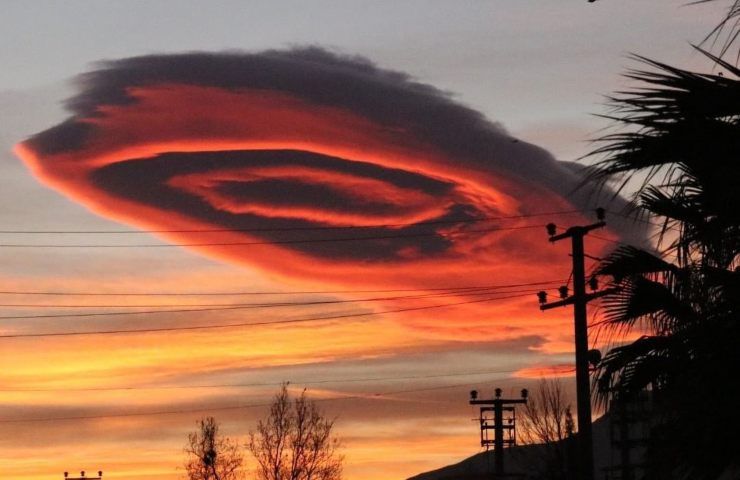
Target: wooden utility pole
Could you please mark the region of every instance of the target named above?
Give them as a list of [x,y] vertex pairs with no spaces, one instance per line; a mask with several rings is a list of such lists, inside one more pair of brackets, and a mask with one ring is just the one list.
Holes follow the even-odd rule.
[[[594,480],[594,470],[590,386],[587,311],[587,303],[595,298],[611,293],[615,289],[607,289],[589,294],[586,293],[584,238],[590,231],[604,227],[604,209],[598,208],[597,213],[598,222],[590,225],[569,227],[565,232],[558,234],[556,224],[547,224],[550,243],[569,238],[572,243],[572,263],[573,295],[568,297],[567,286],[560,288],[562,300],[548,303],[546,292],[539,292],[540,310],[545,310],[573,304],[574,310],[575,351],[578,431],[577,435],[578,475],[579,480]],[[596,284],[592,283],[592,288],[596,291]]]

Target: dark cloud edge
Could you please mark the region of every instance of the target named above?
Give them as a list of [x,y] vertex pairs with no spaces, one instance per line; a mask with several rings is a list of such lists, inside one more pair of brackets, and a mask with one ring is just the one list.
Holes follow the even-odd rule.
[[[461,163],[468,163],[480,168],[499,170],[524,181],[534,181],[568,199],[580,208],[592,208],[598,204],[609,203],[613,209],[622,209],[627,204],[622,198],[584,183],[578,166],[557,160],[546,150],[510,136],[500,124],[486,119],[482,113],[454,101],[452,94],[416,80],[406,73],[382,68],[364,56],[342,54],[316,45],[281,50],[275,49],[253,52],[229,50],[215,53],[198,51],[172,54],[154,54],[97,62],[94,69],[77,77],[75,82],[80,92],[64,102],[72,116],[60,124],[31,137],[27,142],[40,155],[52,155],[82,148],[95,127],[79,119],[98,115],[100,105],[121,105],[134,101],[126,92],[126,88],[165,83],[180,83],[234,89],[252,88],[278,90],[319,105],[341,108],[391,128],[407,128],[417,138],[441,149]],[[633,239],[644,239],[644,228],[614,218],[617,227]]]

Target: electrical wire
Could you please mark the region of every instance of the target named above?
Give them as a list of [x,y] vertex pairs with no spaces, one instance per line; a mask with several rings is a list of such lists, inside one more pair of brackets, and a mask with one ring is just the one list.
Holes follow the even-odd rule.
[[[210,312],[229,310],[245,310],[269,308],[323,305],[330,305],[348,303],[379,302],[388,302],[398,300],[416,300],[434,298],[443,298],[453,296],[460,296],[460,293],[454,292],[452,293],[438,293],[434,294],[393,297],[381,297],[351,300],[325,300],[305,302],[255,303],[213,305],[201,305],[206,308],[175,308],[171,309],[161,305],[146,305],[134,306],[130,308],[166,308],[162,310],[143,310],[124,312],[65,313],[42,315],[14,315],[0,316],[0,320],[12,320],[46,318],[103,317],[125,315],[146,315],[168,313]],[[36,305],[24,304],[24,308],[35,307],[47,307],[58,308],[62,307],[79,308],[120,308],[129,307],[125,305],[110,306],[92,305]],[[526,290],[509,290],[505,292],[480,291],[466,292],[463,295],[470,296],[522,293],[536,293],[538,289],[530,289]],[[199,305],[174,305],[182,307],[198,307]],[[11,304],[2,306],[19,307]]]
[[666,228],[670,230],[680,231],[680,227],[673,225],[664,225],[663,223],[657,222],[647,219],[641,218],[631,215],[612,210],[608,210],[608,213],[613,214],[632,221],[643,223],[662,228]]
[[9,295],[31,295],[54,296],[135,296],[139,297],[158,296],[236,296],[269,295],[302,295],[376,293],[416,292],[435,291],[453,291],[487,289],[499,289],[532,286],[562,282],[562,280],[546,280],[544,281],[523,283],[449,287],[433,287],[425,288],[360,290],[286,291],[250,291],[228,292],[103,292],[43,291],[0,291],[0,294]]
[[512,227],[499,227],[493,228],[440,233],[436,232],[429,232],[393,235],[379,235],[360,237],[345,237],[310,239],[273,240],[259,241],[231,242],[172,243],[152,244],[0,244],[0,248],[124,248],[162,248],[185,247],[224,246],[238,246],[275,245],[320,243],[381,240],[394,239],[415,238],[437,236],[445,237],[481,233],[522,230],[536,228],[543,228],[545,224],[539,225],[527,225]]
[[[145,412],[124,412],[116,414],[86,415],[55,417],[28,418],[26,419],[0,419],[0,424],[33,423],[98,419],[169,415],[216,411],[240,410],[244,409],[270,407],[271,403],[260,403],[258,404],[248,404],[214,407],[204,407],[184,409],[151,411]],[[314,402],[319,402],[349,400],[371,399],[387,397],[393,395],[445,389],[458,388],[464,386],[475,385],[472,383],[461,384],[394,391],[377,393],[357,394],[338,397],[313,399]]]
[[[528,296],[532,295],[528,293],[508,296],[489,298],[444,304],[432,305],[374,312],[367,312],[352,314],[331,315],[319,317],[313,317],[297,319],[289,319],[255,322],[245,322],[225,324],[154,328],[119,330],[76,331],[64,332],[26,333],[0,335],[0,339],[54,337],[123,334],[202,330],[286,324],[292,324],[339,319],[354,318],[396,313],[442,308],[461,305],[495,301]],[[8,319],[13,317],[0,317]],[[85,316],[81,314],[76,316]]]
[[[159,310],[148,312],[107,312],[89,315],[127,314],[160,313],[167,313],[189,311],[204,311],[202,310],[180,310],[186,307],[197,307],[210,308],[229,307],[249,309],[254,308],[268,308],[338,304],[404,300],[411,300],[460,296],[476,296],[496,294],[532,293],[539,289],[512,290],[501,291],[487,289],[479,290],[447,291],[427,294],[381,297],[338,300],[330,300],[295,302],[245,303],[192,304],[51,304],[31,304],[27,303],[19,304],[0,304],[1,308],[73,308],[77,309],[100,308],[129,308],[133,309],[148,308],[172,308],[177,307],[181,309],[171,310]],[[54,317],[66,317],[66,314],[40,316],[41,318]],[[0,319],[9,317],[0,317]]]
[[[626,246],[641,249],[654,249],[654,247],[648,245],[640,246],[634,245],[627,242],[611,239],[597,235],[589,233],[589,236],[595,239],[603,241],[612,243],[618,245]],[[657,251],[661,256],[671,258],[678,259],[678,256],[676,254],[672,254],[667,251]]]
[[371,377],[328,380],[324,379],[293,382],[289,380],[278,382],[267,382],[223,384],[179,385],[147,386],[70,388],[6,388],[0,387],[0,392],[57,392],[61,393],[74,392],[89,392],[159,390],[203,389],[220,388],[245,388],[269,386],[279,386],[285,383],[305,385],[338,384],[366,382],[411,380],[443,378],[510,373],[519,372],[521,368],[516,369],[458,372],[442,374]]
[[491,221],[530,218],[544,216],[554,216],[584,213],[581,209],[561,211],[546,212],[506,216],[477,218],[473,219],[443,220],[409,223],[362,225],[328,226],[302,227],[251,228],[230,228],[196,229],[154,230],[0,230],[0,234],[146,234],[169,233],[216,233],[239,232],[263,232],[341,230],[358,229],[390,228],[454,224],[477,223]]
[[[269,407],[272,403],[261,403],[257,404],[248,404],[217,407],[204,407],[188,409],[165,410],[142,412],[124,412],[116,414],[86,415],[55,417],[48,417],[17,419],[0,419],[0,424],[34,423],[64,421],[130,417],[150,416],[171,415],[202,412],[236,410]],[[393,395],[450,389],[477,385],[477,383],[463,383],[431,387],[418,388],[398,390],[375,393],[356,394],[338,397],[313,399],[316,402],[370,399],[381,399]]]

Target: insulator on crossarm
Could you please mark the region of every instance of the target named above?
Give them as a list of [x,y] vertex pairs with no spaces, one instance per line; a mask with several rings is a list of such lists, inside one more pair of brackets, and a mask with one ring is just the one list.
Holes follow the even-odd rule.
[[604,221],[605,219],[605,209],[600,207],[596,209],[596,215],[598,220],[600,221]]
[[541,304],[545,304],[547,301],[547,292],[545,291],[541,291],[537,293],[539,303]]

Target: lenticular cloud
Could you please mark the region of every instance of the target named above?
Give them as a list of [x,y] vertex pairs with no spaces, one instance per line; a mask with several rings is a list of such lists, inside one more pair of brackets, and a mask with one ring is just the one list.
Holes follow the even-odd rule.
[[[18,145],[15,150],[40,181],[106,217],[146,230],[155,230],[166,239],[212,257],[255,267],[283,277],[338,283],[431,286],[534,278],[555,259],[545,254],[533,262],[532,252],[546,250],[544,231],[527,227],[548,220],[528,217],[532,212],[582,210],[587,192],[571,195],[580,180],[573,170],[536,146],[514,140],[500,127],[431,86],[417,83],[402,73],[380,69],[364,59],[336,55],[316,48],[254,53],[194,53],[144,56],[107,62],[79,78],[80,93],[66,102],[72,117]],[[583,220],[573,215],[567,222]]]

